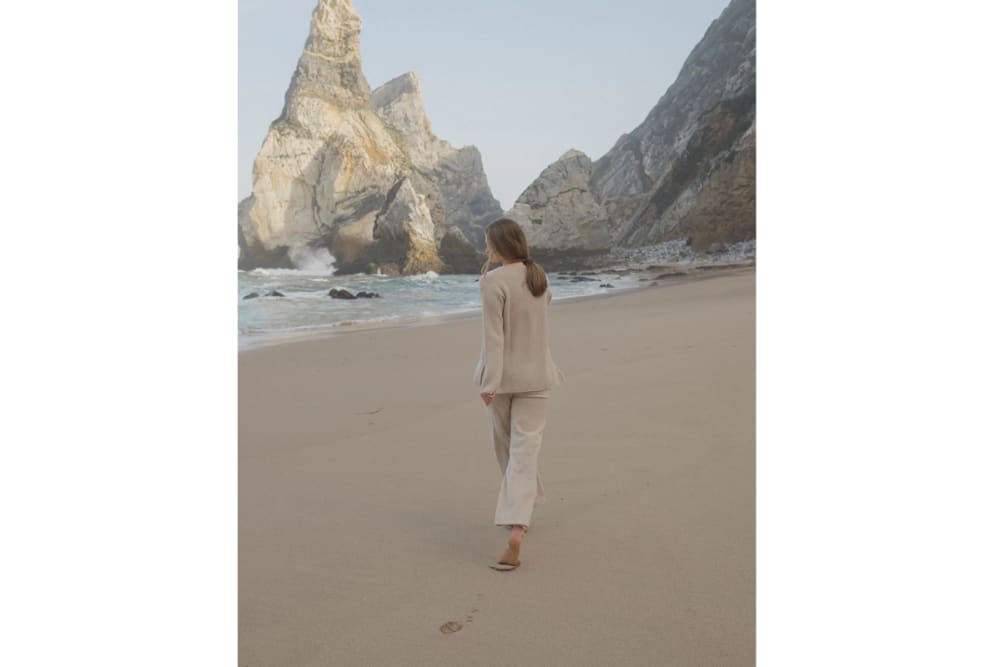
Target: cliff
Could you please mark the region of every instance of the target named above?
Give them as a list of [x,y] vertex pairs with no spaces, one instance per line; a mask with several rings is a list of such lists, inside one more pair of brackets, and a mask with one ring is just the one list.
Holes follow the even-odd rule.
[[619,138],[611,150],[593,163],[580,151],[571,151],[552,164],[524,191],[508,214],[530,229],[539,246],[552,250],[591,250],[621,246],[633,247],[678,238],[691,238],[692,250],[703,250],[716,241],[726,243],[755,238],[755,0],[732,0],[689,55],[676,79],[638,127]]

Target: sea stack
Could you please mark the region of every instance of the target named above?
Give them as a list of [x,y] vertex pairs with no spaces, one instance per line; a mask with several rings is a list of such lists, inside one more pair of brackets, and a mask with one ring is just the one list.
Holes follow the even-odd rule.
[[[484,247],[482,227],[503,213],[490,191],[478,150],[472,146],[456,149],[434,135],[424,110],[418,75],[409,72],[372,91],[362,71],[359,43],[362,20],[348,0],[320,0],[312,15],[308,38],[289,86],[281,115],[271,124],[253,166],[252,194],[238,205],[240,255],[239,268],[293,267],[288,251],[298,248],[325,248],[335,257],[338,273],[382,270],[388,274],[456,271],[441,258],[440,243],[447,235],[450,256],[474,256]],[[470,246],[455,253],[456,239]]]

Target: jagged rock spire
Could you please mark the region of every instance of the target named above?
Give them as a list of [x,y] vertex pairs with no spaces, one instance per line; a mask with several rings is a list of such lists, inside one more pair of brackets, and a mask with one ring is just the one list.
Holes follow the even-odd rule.
[[311,19],[309,35],[286,94],[284,112],[270,127],[253,166],[253,192],[238,208],[242,268],[291,265],[289,251],[302,246],[327,248],[336,258],[338,271],[353,272],[375,269],[408,273],[455,270],[455,266],[442,266],[437,247],[453,225],[460,233],[448,236],[452,256],[475,255],[475,248],[460,248],[466,237],[482,249],[482,226],[503,213],[488,187],[478,150],[473,146],[456,149],[432,133],[421,96],[419,78],[411,71],[372,91],[362,72],[360,50],[361,19],[348,0],[319,0]]
[[361,18],[348,0],[320,0],[312,14],[309,35],[288,89],[281,118],[306,126],[312,125],[311,113],[320,102],[341,106],[367,105],[371,95],[371,90],[362,70],[360,47]]

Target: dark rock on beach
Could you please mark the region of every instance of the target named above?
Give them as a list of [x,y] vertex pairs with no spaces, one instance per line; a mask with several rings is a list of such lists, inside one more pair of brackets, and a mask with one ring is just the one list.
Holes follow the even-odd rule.
[[372,292],[363,291],[353,294],[347,290],[335,288],[330,290],[329,295],[331,298],[340,299],[375,298],[381,298],[380,294]]

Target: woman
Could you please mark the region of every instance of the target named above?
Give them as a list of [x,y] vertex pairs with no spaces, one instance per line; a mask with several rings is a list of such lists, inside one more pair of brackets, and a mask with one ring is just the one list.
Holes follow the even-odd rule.
[[[534,505],[545,503],[545,496],[538,468],[538,460],[551,388],[562,384],[566,377],[553,361],[549,350],[547,308],[552,296],[544,270],[530,258],[524,233],[516,221],[501,217],[485,229],[487,258],[480,277],[482,303],[483,338],[480,358],[475,370],[474,379],[487,410],[495,453],[503,476],[495,513],[495,524],[511,529],[506,550],[491,567],[500,570],[512,570],[520,564],[519,555],[522,540],[530,522]],[[501,263],[500,267],[487,271],[491,263]]]

